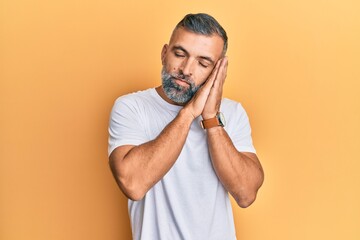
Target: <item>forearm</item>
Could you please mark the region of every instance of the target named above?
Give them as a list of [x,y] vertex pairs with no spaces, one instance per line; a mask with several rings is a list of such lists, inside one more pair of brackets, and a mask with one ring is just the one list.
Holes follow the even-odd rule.
[[142,198],[150,188],[154,185],[168,172],[175,162],[179,155],[182,149],[184,144],[193,119],[192,115],[183,109],[179,113],[175,119],[167,125],[159,135],[153,140],[140,145],[132,147],[127,153],[123,155],[114,153],[110,158],[111,163],[110,164],[115,177],[122,191],[130,198],[134,200],[138,200]]
[[261,165],[256,156],[256,154],[238,152],[225,130],[221,127],[207,129],[207,136],[210,154],[215,171],[221,182],[228,191],[235,199],[239,206],[243,207],[247,207],[255,200],[257,192],[263,181],[263,171]]

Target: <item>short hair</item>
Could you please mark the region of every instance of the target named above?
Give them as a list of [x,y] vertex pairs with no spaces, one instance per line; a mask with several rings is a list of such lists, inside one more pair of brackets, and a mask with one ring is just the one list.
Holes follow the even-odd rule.
[[228,40],[226,32],[223,28],[214,17],[204,13],[200,13],[196,14],[187,14],[176,26],[174,30],[174,31],[181,27],[185,28],[185,29],[194,33],[200,34],[208,36],[215,34],[219,35],[223,40],[224,43],[223,48],[223,56],[226,53],[228,45]]

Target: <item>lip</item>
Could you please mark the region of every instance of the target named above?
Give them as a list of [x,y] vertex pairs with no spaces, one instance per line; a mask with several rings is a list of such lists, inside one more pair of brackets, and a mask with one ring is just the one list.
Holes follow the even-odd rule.
[[179,85],[184,86],[190,86],[190,84],[186,81],[182,79],[176,78],[174,78],[175,82]]

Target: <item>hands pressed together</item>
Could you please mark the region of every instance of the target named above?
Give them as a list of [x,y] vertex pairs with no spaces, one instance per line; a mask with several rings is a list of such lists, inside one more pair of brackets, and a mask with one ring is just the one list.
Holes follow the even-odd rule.
[[189,103],[185,107],[189,109],[194,118],[195,118],[201,115],[203,119],[213,118],[219,111],[221,102],[222,96],[223,87],[227,73],[228,59],[225,57],[218,60],[213,70],[208,78],[202,87],[198,91]]

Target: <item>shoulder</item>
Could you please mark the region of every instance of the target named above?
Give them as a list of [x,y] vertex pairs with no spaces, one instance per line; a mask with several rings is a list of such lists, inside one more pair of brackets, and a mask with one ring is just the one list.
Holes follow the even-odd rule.
[[223,114],[229,126],[231,122],[237,125],[238,124],[244,124],[248,122],[249,120],[246,110],[244,108],[241,103],[227,98],[223,98],[221,105],[220,110]]
[[152,97],[152,93],[154,90],[155,89],[151,88],[150,89],[138,91],[136,92],[126,94],[119,97],[115,100],[115,103],[122,102],[133,102],[144,101]]
[[126,94],[121,96],[116,99],[114,104],[114,108],[118,108],[122,106],[124,107],[137,108],[141,107],[150,103],[154,101],[153,95],[153,91],[156,91],[152,88],[135,92]]
[[240,102],[235,101],[227,98],[223,98],[221,104],[221,111],[231,113],[245,113],[245,110]]
[[143,90],[127,94],[124,95],[117,98],[114,103],[111,112],[112,116],[123,115],[133,114],[137,115],[142,112],[147,108],[149,103],[153,102],[152,91],[156,91],[152,88],[151,89]]

